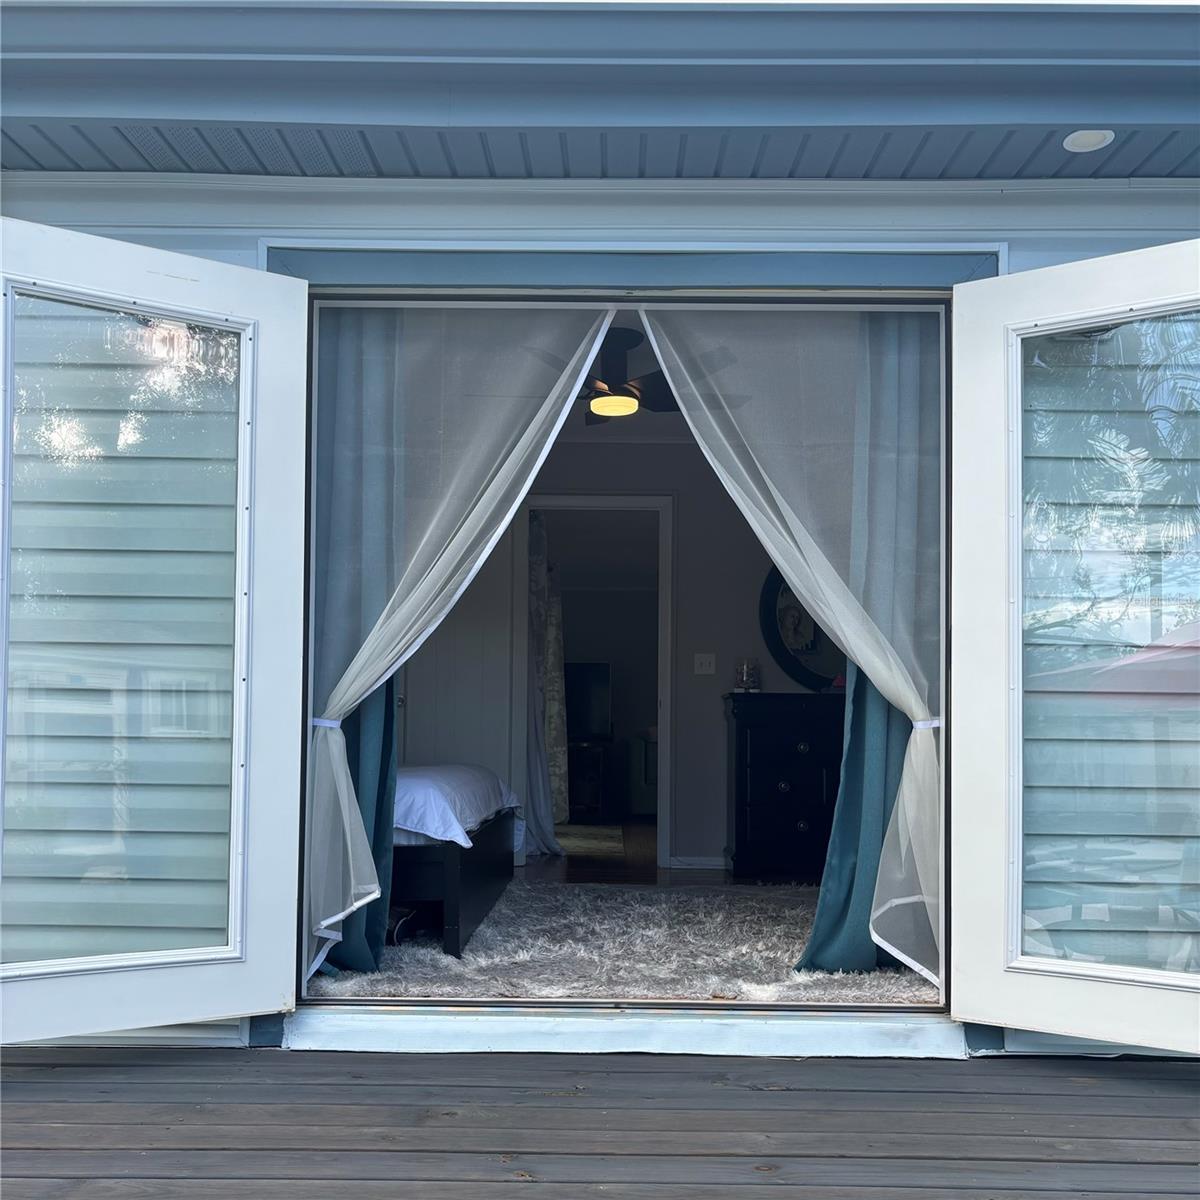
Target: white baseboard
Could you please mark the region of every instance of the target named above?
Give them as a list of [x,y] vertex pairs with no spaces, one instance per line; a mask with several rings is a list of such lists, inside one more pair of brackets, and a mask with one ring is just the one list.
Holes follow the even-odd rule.
[[699,1010],[639,1011],[616,1009],[454,1008],[450,1006],[391,1007],[363,1005],[305,1005],[285,1018],[283,1045],[287,1049],[416,1053],[651,1053],[789,1057],[966,1058],[964,1027],[941,1014],[842,1012],[716,1012]]
[[715,857],[672,856],[669,861],[670,869],[693,869],[722,870],[726,867],[724,858],[719,856]]

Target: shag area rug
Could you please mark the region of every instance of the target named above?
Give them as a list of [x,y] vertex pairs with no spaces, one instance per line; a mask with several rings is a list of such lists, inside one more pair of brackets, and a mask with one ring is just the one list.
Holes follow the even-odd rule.
[[778,886],[662,887],[514,881],[470,941],[460,961],[443,954],[438,943],[417,939],[385,950],[382,972],[318,976],[311,981],[309,994],[321,997],[383,997],[680,1000],[717,1000],[795,1004],[899,1005],[937,1003],[936,988],[912,972],[903,969],[841,974],[794,970],[811,928],[818,890]]

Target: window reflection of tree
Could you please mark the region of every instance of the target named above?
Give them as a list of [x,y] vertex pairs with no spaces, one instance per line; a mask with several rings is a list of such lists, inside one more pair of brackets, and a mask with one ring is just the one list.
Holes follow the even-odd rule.
[[[1119,655],[1200,617],[1200,601],[1195,584],[1200,572],[1200,500],[1195,461],[1200,455],[1200,318],[1194,313],[1138,321],[1088,334],[1050,335],[1027,340],[1025,348],[1025,454],[1046,455],[1071,472],[1066,487],[1027,485],[1025,501],[1026,601],[1047,601],[1045,607],[1029,607],[1024,621],[1027,641],[1057,644],[1054,659],[1059,668],[1093,661],[1099,646]],[[1113,555],[1114,565],[1107,568],[1098,555]]]

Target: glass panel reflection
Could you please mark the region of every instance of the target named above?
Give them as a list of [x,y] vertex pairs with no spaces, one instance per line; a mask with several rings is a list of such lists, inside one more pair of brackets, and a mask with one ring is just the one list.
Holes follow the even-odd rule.
[[27,295],[16,302],[7,715],[4,766],[3,916],[0,950],[4,962],[215,946],[227,944],[240,333]]
[[1023,948],[1026,955],[1177,971],[1200,969],[1200,314],[1191,312],[1125,322],[1101,329],[1027,337],[1023,342],[1024,782]]

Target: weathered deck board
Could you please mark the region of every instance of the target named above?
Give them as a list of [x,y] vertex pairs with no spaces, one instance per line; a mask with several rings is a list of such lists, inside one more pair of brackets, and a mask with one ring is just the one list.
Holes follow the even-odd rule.
[[[101,1083],[85,1085],[90,1098],[128,1101],[134,1089],[141,1103],[221,1103],[241,1101],[262,1104],[291,1103],[373,1105],[389,1103],[430,1106],[452,1102],[463,1104],[641,1110],[667,1105],[700,1113],[720,1113],[738,1109],[794,1113],[800,1122],[808,1111],[858,1111],[864,1109],[905,1112],[917,1107],[926,1112],[1029,1113],[1174,1118],[1186,1111],[1184,1097],[1140,1097],[1135,1094],[1108,1096],[1099,1086],[1093,1094],[1069,1097],[1035,1092],[1000,1094],[920,1091],[917,1084],[911,1092],[822,1091],[817,1086],[801,1091],[757,1091],[746,1089],[692,1093],[683,1084],[666,1093],[646,1089],[627,1091],[601,1087],[557,1090],[525,1081],[509,1089],[451,1084],[440,1086],[402,1082],[394,1086],[336,1083],[302,1086],[271,1082],[148,1084]],[[69,1101],[83,1094],[85,1086],[75,1082],[45,1083],[36,1080],[12,1085],[10,1099],[24,1101]]]
[[[1198,1155],[1194,1140],[995,1135],[969,1136],[938,1133],[829,1133],[607,1130],[574,1130],[567,1141],[572,1155],[714,1156],[737,1157],[940,1158],[945,1157],[1084,1162],[1191,1164]],[[470,1127],[401,1129],[376,1125],[327,1129],[320,1125],[259,1126],[232,1125],[98,1124],[87,1127],[89,1140],[108,1149],[147,1150],[227,1150],[248,1142],[259,1151],[307,1150],[319,1143],[329,1150],[452,1153],[469,1144],[473,1150],[490,1154],[536,1154],[547,1146],[546,1131],[503,1127],[484,1129]],[[75,1124],[15,1123],[3,1130],[3,1150],[78,1150],[80,1127]]]
[[[1041,1190],[1052,1193],[1112,1189],[1132,1191],[1152,1180],[1156,1191],[1195,1197],[1196,1167],[1171,1164],[1015,1161],[947,1158],[915,1159],[689,1155],[625,1155],[554,1153],[399,1152],[322,1150],[320,1154],[258,1150],[251,1144],[250,1131],[244,1131],[245,1149],[210,1151],[132,1151],[84,1149],[54,1152],[55,1174],[63,1177],[168,1179],[190,1177],[299,1179],[486,1182],[724,1184],[734,1196],[749,1188],[788,1183],[810,1187],[840,1185],[885,1188],[898,1183],[913,1187],[956,1186],[965,1191],[1002,1188],[1038,1173]],[[7,1179],[45,1173],[46,1152],[10,1151],[3,1158]]]
[[4,1065],[3,1175],[5,1200],[200,1200],[310,1200],[350,1184],[356,1200],[506,1200],[519,1194],[585,1200],[725,1200],[765,1186],[776,1197],[832,1200],[1104,1197],[1108,1200],[1195,1195],[1200,1171],[1200,1066],[1180,1061],[990,1059],[962,1062],[657,1058],[647,1056],[363,1055],[269,1051],[28,1048],[7,1052]]
[[[1018,1112],[989,1113],[858,1108],[849,1111],[810,1109],[799,1122],[795,1112],[756,1109],[692,1110],[672,1108],[637,1109],[637,1128],[642,1131],[794,1132],[799,1126],[810,1133],[914,1133],[1019,1135],[1059,1138],[1132,1138],[1136,1140],[1200,1140],[1200,1117],[1103,1116]],[[177,1104],[106,1102],[25,1102],[10,1100],[4,1110],[6,1124],[86,1125],[159,1124],[171,1126],[221,1124],[267,1126],[312,1124],[315,1109],[308,1104]],[[365,1122],[393,1129],[486,1130],[519,1126],[547,1131],[625,1131],[631,1126],[628,1109],[522,1107],[519,1118],[506,1106],[456,1104],[452,1107],[390,1104],[373,1105]],[[327,1128],[364,1125],[364,1111],[361,1105],[320,1105],[320,1123]]]
[[1106,1092],[1137,1091],[1164,1086],[1181,1090],[1200,1079],[1195,1065],[1181,1060],[1125,1060],[1116,1075],[1111,1059],[979,1058],[965,1061],[909,1060],[913,1070],[898,1060],[826,1059],[791,1060],[629,1055],[424,1055],[348,1054],[340,1057],[346,1068],[330,1073],[327,1054],[262,1051],[252,1057],[242,1050],[194,1048],[155,1051],[150,1059],[145,1048],[67,1049],[22,1047],[5,1055],[5,1079],[15,1081],[33,1072],[41,1079],[150,1082],[159,1080],[231,1082],[248,1076],[264,1082],[343,1081],[387,1083],[461,1083],[508,1088],[517,1080],[533,1077],[551,1087],[570,1085],[579,1074],[617,1086],[641,1088],[650,1080],[666,1088],[680,1084],[744,1085],[766,1091],[777,1085],[795,1089],[812,1079],[821,1088],[912,1091],[918,1068],[921,1091],[933,1080],[942,1091],[1020,1091],[1037,1079],[1045,1092],[1103,1081]]
[[[5,1200],[328,1200],[332,1194],[329,1181],[276,1180],[128,1180],[20,1179],[11,1181],[5,1189]],[[573,1184],[561,1187],[543,1183],[531,1192],[530,1181],[511,1183],[387,1182],[351,1179],[343,1181],[355,1200],[673,1200],[731,1200],[737,1194],[723,1184]],[[777,1200],[970,1200],[985,1196],[991,1200],[1106,1200],[1178,1200],[1178,1193],[1093,1191],[1069,1193],[1010,1188],[966,1191],[956,1187],[939,1188],[822,1186],[817,1188],[779,1184],[759,1195]]]
[[[12,1062],[4,1075],[11,1084],[19,1081],[113,1083],[143,1085],[154,1082],[205,1083],[253,1080],[291,1085],[329,1081],[328,1071],[316,1062],[257,1064],[228,1058],[230,1051],[208,1051],[216,1057],[209,1062],[198,1049],[182,1059],[159,1062]],[[994,1094],[1025,1092],[1034,1080],[1040,1093],[1064,1095],[1094,1092],[1100,1080],[1109,1095],[1170,1096],[1188,1087],[1179,1073],[1133,1071],[1117,1077],[1095,1064],[1060,1060],[1041,1071],[998,1072],[990,1059],[962,1063],[932,1060],[922,1064],[920,1091],[934,1084],[942,1093],[966,1093],[984,1090]],[[721,1059],[693,1059],[693,1069],[684,1075],[690,1088],[749,1088],[755,1090],[805,1090],[811,1079],[823,1090],[885,1092],[914,1090],[911,1078],[891,1064],[815,1060],[772,1067],[770,1059],[759,1069],[743,1066],[723,1067]],[[424,1083],[508,1088],[522,1064],[506,1062],[505,1071],[497,1076],[492,1062],[413,1063],[407,1075]],[[586,1072],[590,1086],[641,1091],[649,1078],[679,1081],[681,1074],[608,1069],[604,1060],[576,1061],[569,1070],[537,1071],[536,1076],[555,1088],[571,1088],[580,1072]],[[364,1084],[399,1084],[393,1063],[358,1063],[341,1078]],[[279,1057],[307,1059],[302,1055],[290,1054]],[[1129,1063],[1138,1069],[1153,1064]]]

